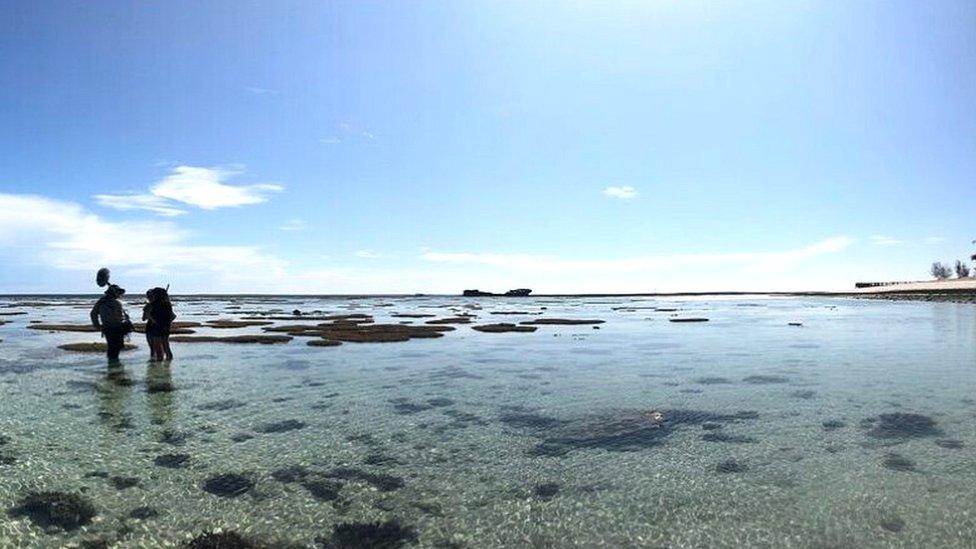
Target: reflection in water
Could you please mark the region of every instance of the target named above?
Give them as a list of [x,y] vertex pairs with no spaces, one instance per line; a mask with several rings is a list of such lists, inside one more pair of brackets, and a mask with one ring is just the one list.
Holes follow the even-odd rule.
[[150,420],[153,425],[161,425],[165,427],[169,427],[175,415],[175,399],[170,362],[163,362],[155,361],[149,363],[146,373],[146,389]]
[[96,385],[99,407],[98,415],[102,423],[117,431],[125,430],[132,426],[132,420],[128,410],[128,405],[131,398],[133,382],[122,362],[110,362],[102,381]]

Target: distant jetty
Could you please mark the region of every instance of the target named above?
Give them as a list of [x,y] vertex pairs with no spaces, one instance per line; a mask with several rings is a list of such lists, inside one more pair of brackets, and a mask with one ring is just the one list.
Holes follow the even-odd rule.
[[946,280],[914,281],[896,282],[859,282],[855,284],[855,290],[847,295],[867,299],[880,299],[906,301],[920,301],[970,303],[976,303],[976,278],[969,277]]
[[472,289],[464,290],[462,294],[465,297],[479,297],[494,296],[517,297],[525,297],[530,295],[532,291],[531,289],[521,288],[507,291],[503,294],[498,294],[490,292],[484,292],[477,289]]

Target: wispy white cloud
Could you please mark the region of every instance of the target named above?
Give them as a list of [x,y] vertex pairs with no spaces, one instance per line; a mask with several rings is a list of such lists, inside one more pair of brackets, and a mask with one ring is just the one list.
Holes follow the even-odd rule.
[[[395,256],[364,248],[353,253],[363,261],[328,261],[306,258],[298,268],[263,247],[249,243],[212,245],[176,224],[176,218],[135,221],[117,221],[104,218],[75,203],[37,196],[0,193],[0,262],[35,271],[45,281],[50,271],[76,271],[79,284],[69,290],[82,291],[96,268],[109,265],[121,281],[132,287],[172,282],[179,292],[286,292],[331,293],[398,292],[455,293],[466,287],[500,290],[524,286],[547,292],[613,292],[702,290],[840,289],[848,286],[855,275],[847,271],[837,275],[835,260],[824,257],[847,249],[854,241],[845,237],[835,237],[794,249],[593,259],[576,259],[530,254],[421,251],[411,258],[397,260]],[[8,281],[4,291],[22,290]],[[45,291],[66,291],[65,287],[46,287]]]
[[150,188],[148,193],[108,194],[99,194],[94,197],[100,205],[122,210],[146,210],[165,216],[176,216],[187,212],[180,206],[188,205],[207,210],[229,207],[236,207],[266,202],[268,194],[282,191],[284,187],[277,184],[230,185],[223,182],[240,172],[222,169],[187,166],[177,166],[165,177]]
[[873,244],[877,245],[888,246],[899,245],[904,243],[904,241],[896,239],[892,237],[883,235],[874,235],[869,237],[869,239]]
[[374,133],[360,127],[357,127],[348,122],[340,122],[334,125],[336,132],[329,136],[320,139],[321,143],[332,145],[347,142],[353,142],[357,140],[375,140],[376,137]]
[[631,186],[608,186],[603,190],[603,194],[612,198],[625,199],[632,199],[638,196],[637,190]]
[[283,231],[299,231],[303,230],[307,227],[307,223],[304,219],[289,219],[277,228]]
[[273,89],[257,86],[244,86],[244,90],[249,92],[255,95],[277,95],[278,91]]
[[181,208],[164,198],[149,194],[130,194],[118,195],[101,194],[93,196],[99,205],[121,210],[141,210],[150,211],[165,217],[172,217],[187,214],[186,210]]
[[269,193],[282,191],[284,187],[278,184],[228,185],[222,182],[237,173],[218,169],[185,166],[179,166],[169,175],[151,188],[151,193],[156,196],[166,198],[210,210],[225,207],[234,207],[265,202]]
[[207,245],[190,244],[191,235],[170,221],[112,222],[87,211],[78,204],[29,195],[0,194],[0,252],[20,254],[18,259],[39,263],[52,268],[70,270],[90,270],[107,265],[142,274],[153,273],[177,279],[198,276],[213,283],[213,287],[244,285],[283,275],[286,262],[253,246]]
[[945,241],[945,237],[931,236],[926,238],[922,241],[926,244],[936,244],[941,243]]
[[[39,280],[6,281],[0,291],[15,292],[34,287],[41,291],[95,291],[92,276],[96,269],[108,265],[113,271],[113,279],[133,292],[156,285],[170,283],[175,292],[339,293],[389,292],[406,293],[452,288],[456,275],[423,269],[358,268],[339,265],[325,268],[312,266],[302,270],[290,270],[289,263],[255,245],[202,245],[194,243],[196,235],[184,230],[171,220],[124,222],[111,221],[89,211],[79,204],[39,196],[0,193],[0,263],[17,265],[26,272],[38,272]],[[68,272],[69,286],[51,286],[51,270]],[[54,275],[53,280],[65,280]]]
[[801,248],[776,252],[758,252],[668,255],[604,260],[570,260],[547,256],[520,254],[426,252],[421,255],[422,260],[438,263],[482,265],[514,270],[540,273],[598,273],[651,272],[656,270],[706,266],[716,267],[736,264],[745,270],[777,270],[791,265],[801,260],[843,250],[853,243],[852,239],[840,236],[827,239]]

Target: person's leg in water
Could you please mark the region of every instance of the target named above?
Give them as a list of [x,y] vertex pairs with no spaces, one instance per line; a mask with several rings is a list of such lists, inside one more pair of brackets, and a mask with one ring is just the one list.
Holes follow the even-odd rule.
[[147,329],[146,335],[145,333],[146,342],[150,351],[150,361],[157,361],[156,349],[154,345],[154,339]]
[[160,361],[164,360],[164,352],[163,337],[159,335],[153,335],[153,341],[155,357],[155,361]]
[[107,346],[107,357],[109,362],[118,362],[120,353],[124,346],[124,336],[120,330],[106,330],[105,335]]
[[[166,335],[160,338],[162,351],[160,352],[165,354],[165,360],[170,362],[173,358],[173,354],[169,342],[169,337],[170,336]],[[162,355],[161,353],[161,359]]]

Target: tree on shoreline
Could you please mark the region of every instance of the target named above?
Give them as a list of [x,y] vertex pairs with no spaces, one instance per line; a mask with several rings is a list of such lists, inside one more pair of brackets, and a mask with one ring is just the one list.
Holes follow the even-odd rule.
[[957,260],[955,264],[955,271],[957,278],[968,278],[971,272],[970,268],[967,264],[960,260]]
[[940,262],[934,262],[931,267],[930,272],[933,277],[939,280],[944,280],[950,278],[952,274],[950,267]]

